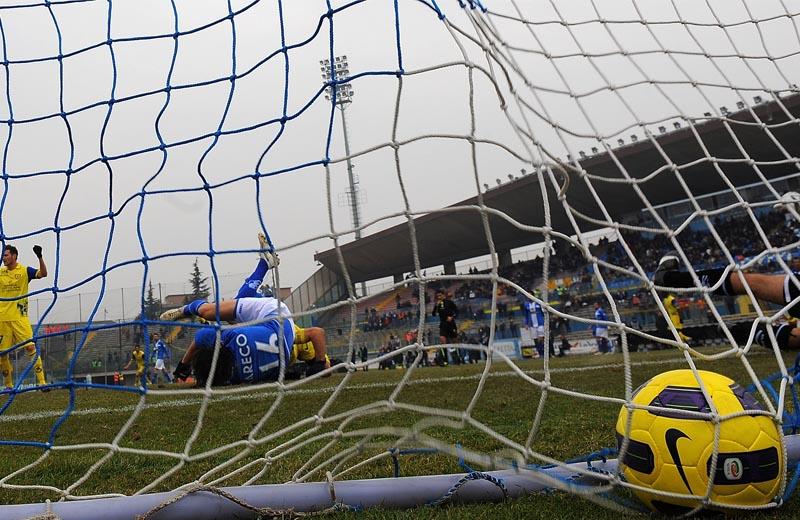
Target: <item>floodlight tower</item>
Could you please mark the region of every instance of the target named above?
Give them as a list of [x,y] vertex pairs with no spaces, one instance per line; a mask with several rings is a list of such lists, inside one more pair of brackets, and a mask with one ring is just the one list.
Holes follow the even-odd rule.
[[[326,87],[325,99],[333,100],[341,112],[349,187],[346,197],[346,203],[351,209],[352,222],[355,229],[355,240],[361,239],[360,197],[364,194],[359,190],[358,181],[353,172],[353,166],[350,155],[349,138],[345,110],[352,101],[354,94],[352,86],[347,80],[349,76],[349,67],[346,54],[334,57],[333,63],[328,58],[320,60],[321,76]],[[362,296],[366,296],[366,285],[362,281],[361,286]],[[334,80],[339,82],[333,84]]]

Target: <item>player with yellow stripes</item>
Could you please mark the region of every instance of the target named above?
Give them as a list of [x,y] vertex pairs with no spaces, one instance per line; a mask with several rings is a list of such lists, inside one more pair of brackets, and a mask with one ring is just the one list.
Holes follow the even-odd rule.
[[683,324],[681,318],[677,300],[674,294],[668,294],[662,301],[672,323],[678,333],[681,340],[685,342],[690,340],[692,338],[683,333]]
[[0,367],[2,371],[5,388],[10,388],[14,387],[13,370],[9,357],[5,352],[16,344],[25,343],[24,348],[33,361],[33,368],[37,384],[42,385],[46,384],[41,356],[37,354],[36,344],[32,340],[33,332],[28,316],[28,300],[29,284],[30,280],[43,278],[47,276],[47,268],[42,256],[42,247],[36,244],[33,249],[39,261],[39,268],[35,269],[18,263],[18,249],[11,245],[6,245],[3,252],[2,263],[0,267],[0,323]]
[[[131,354],[131,358],[128,362],[124,367],[123,370],[128,369],[132,362],[136,361],[136,369],[135,380],[138,384],[142,382],[142,377],[144,373],[145,369],[144,351],[141,345],[136,344]],[[146,378],[148,385],[150,382],[149,378]]]
[[310,375],[331,367],[330,359],[327,354],[325,330],[319,327],[312,327],[302,328],[294,324],[294,329],[295,335],[289,364],[290,366],[297,361],[302,361],[306,363],[308,367],[305,375]]

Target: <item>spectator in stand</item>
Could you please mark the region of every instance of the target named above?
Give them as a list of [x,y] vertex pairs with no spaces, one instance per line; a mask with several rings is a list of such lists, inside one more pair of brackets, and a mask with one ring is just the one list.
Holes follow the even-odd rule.
[[[440,320],[439,333],[440,344],[444,345],[453,343],[457,340],[458,336],[457,326],[455,321],[458,315],[458,309],[454,302],[446,297],[444,290],[440,289],[436,293],[436,300],[432,312],[432,316],[438,316]],[[437,363],[441,366],[445,366],[448,364],[447,351],[441,347],[437,353]],[[458,357],[456,353],[454,357]]]

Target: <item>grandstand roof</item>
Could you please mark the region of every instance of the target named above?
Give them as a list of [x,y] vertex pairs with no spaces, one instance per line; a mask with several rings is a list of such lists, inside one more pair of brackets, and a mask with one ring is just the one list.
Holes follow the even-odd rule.
[[[686,199],[688,195],[675,176],[679,174],[694,197],[728,189],[717,167],[736,187],[759,182],[759,172],[769,180],[795,173],[799,171],[795,158],[800,157],[800,143],[797,118],[800,113],[800,94],[782,97],[780,102],[761,103],[752,108],[760,120],[767,124],[777,143],[755,122],[748,109],[728,115],[738,123],[726,125],[717,118],[657,136],[658,149],[648,139],[615,148],[612,156],[607,152],[580,159],[580,165],[590,176],[624,180],[620,164],[632,178],[641,179],[658,170],[657,174],[638,185],[651,204],[657,205]],[[488,242],[477,206],[477,196],[451,205],[445,210],[414,218],[421,267],[425,268],[476,257],[489,253]],[[340,246],[352,281],[359,282],[414,271],[409,223],[404,223]],[[544,226],[545,213],[538,175],[531,174],[486,191],[483,196],[485,205],[526,226]],[[644,209],[641,199],[628,182],[599,182],[591,179],[592,186],[614,220]],[[542,234],[522,229],[491,213],[488,219],[496,251],[543,242]],[[590,217],[604,220],[601,211],[584,179],[572,173],[566,199],[574,210]],[[568,235],[576,234],[566,213],[558,203],[557,192],[547,178],[547,193],[551,210],[551,227]],[[342,272],[335,249],[315,254],[315,259],[336,273]],[[578,224],[584,232],[601,226],[579,218]],[[679,168],[675,173],[668,167],[664,157],[671,159]],[[748,163],[741,150],[759,163],[757,169]],[[708,157],[717,158],[716,165]]]

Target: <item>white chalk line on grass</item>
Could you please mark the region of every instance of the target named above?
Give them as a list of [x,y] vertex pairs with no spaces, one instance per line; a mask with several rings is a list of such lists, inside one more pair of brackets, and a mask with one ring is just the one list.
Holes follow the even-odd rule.
[[[65,410],[45,410],[22,414],[0,415],[0,423],[5,423],[61,417]],[[131,412],[135,409],[136,405],[124,405],[115,407],[99,407],[72,411],[69,416],[84,416],[100,414]],[[461,376],[439,377],[411,380],[405,383],[410,386],[414,385],[479,380],[482,375],[481,373],[469,376]],[[173,400],[156,403],[145,404],[145,409],[154,409],[173,408],[199,405],[203,398],[199,396],[190,398]],[[232,401],[249,400],[274,397],[279,395],[279,390],[255,394],[242,394],[214,397],[213,403]],[[550,373],[578,372],[618,368],[622,365],[616,363],[581,367],[550,368]],[[282,393],[289,395],[297,395],[327,393],[331,393],[335,390],[336,386],[287,390]],[[630,363],[630,367],[666,364],[685,363],[685,358],[677,358],[653,361],[645,361]],[[398,382],[381,382],[349,386],[348,389],[358,390],[395,387]],[[491,372],[487,377],[506,377],[519,375],[515,371]],[[545,374],[543,369],[523,371],[527,374]]]
[[[63,410],[47,410],[24,414],[4,415],[0,416],[0,423],[58,417],[64,414]],[[439,377],[411,380],[405,383],[409,386],[427,384],[479,380],[483,374],[478,374],[467,376],[453,376]],[[173,400],[156,403],[145,404],[144,409],[152,409],[173,408],[199,405],[203,398],[199,396],[189,398]],[[79,416],[111,413],[132,412],[137,405],[124,405],[115,407],[99,407],[73,411],[70,416]],[[213,403],[268,398],[274,397],[282,393],[276,390],[267,392],[253,394],[249,393],[214,397]],[[604,364],[579,367],[550,368],[550,373],[580,372],[616,368],[620,368],[620,364]],[[285,395],[303,395],[325,393],[332,393],[338,386],[284,390]],[[681,363],[685,362],[685,357],[652,361],[631,362],[630,367]],[[348,389],[359,390],[395,387],[399,382],[382,382],[348,386]],[[506,377],[519,375],[516,371],[490,372],[487,377]],[[527,375],[544,374],[544,369],[522,371]]]

